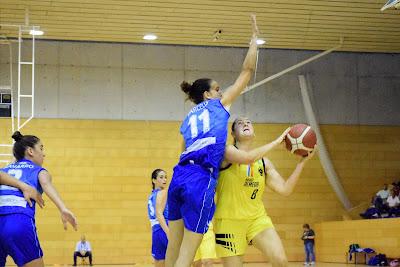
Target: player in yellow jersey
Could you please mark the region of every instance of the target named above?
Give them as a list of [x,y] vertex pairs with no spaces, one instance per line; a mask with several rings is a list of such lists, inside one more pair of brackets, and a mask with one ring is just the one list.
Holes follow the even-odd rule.
[[217,256],[222,259],[224,266],[243,266],[242,258],[249,243],[251,243],[269,259],[273,266],[287,266],[287,258],[281,241],[274,227],[270,218],[266,213],[262,200],[263,193],[266,185],[274,191],[282,195],[287,196],[291,194],[307,161],[313,156],[314,152],[299,161],[295,169],[288,179],[284,180],[269,160],[264,157],[251,164],[238,164],[229,162],[235,162],[235,158],[230,158],[231,150],[249,151],[255,136],[251,121],[246,118],[237,118],[232,125],[232,135],[235,141],[235,145],[227,146],[225,154],[225,160],[222,165],[217,188],[217,195],[216,210],[214,218],[214,223],[216,238],[216,245]]
[[215,235],[212,222],[209,225],[208,231],[204,234],[202,241],[196,253],[194,260],[193,267],[212,267],[213,265],[214,259],[218,258],[217,257],[216,254],[215,239]]

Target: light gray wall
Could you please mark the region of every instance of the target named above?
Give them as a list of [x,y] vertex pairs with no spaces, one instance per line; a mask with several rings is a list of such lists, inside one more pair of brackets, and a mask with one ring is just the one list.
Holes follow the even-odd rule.
[[[150,45],[117,44],[99,43],[38,41],[36,55],[36,117],[51,118],[108,119],[145,120],[182,120],[191,105],[184,101],[184,95],[178,87],[183,79],[192,81],[201,77],[210,77],[216,79],[223,88],[231,84],[239,73],[247,49]],[[303,122],[305,119],[297,76],[304,73],[309,78],[317,116],[322,124],[365,124],[400,125],[400,54],[334,53],[269,83],[239,98],[233,107],[232,114],[245,114],[257,122],[290,123]],[[317,53],[312,51],[260,49],[257,80],[265,78]],[[8,51],[6,46],[0,45],[0,84],[5,84],[8,77]],[[29,86],[29,75],[24,75],[24,84]],[[25,60],[29,59],[28,48],[24,53]],[[24,104],[23,110],[25,115],[28,104]]]

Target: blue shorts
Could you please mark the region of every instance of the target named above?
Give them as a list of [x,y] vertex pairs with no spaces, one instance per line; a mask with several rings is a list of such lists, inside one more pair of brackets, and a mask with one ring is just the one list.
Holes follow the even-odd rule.
[[160,229],[153,231],[152,236],[152,255],[155,260],[165,260],[166,253],[168,242],[167,236],[162,228],[158,228]]
[[198,165],[192,164],[188,164],[186,165],[177,165],[174,169],[172,180],[168,192],[168,208],[169,210],[168,219],[172,221],[175,220],[183,219],[185,228],[193,232],[203,234],[207,232],[209,223],[211,221],[215,211],[215,204],[214,202],[215,190],[217,182],[210,171]]
[[17,214],[0,215],[0,266],[4,266],[8,255],[12,257],[17,266],[22,266],[29,262],[43,257],[43,253],[38,240],[35,223],[34,219],[24,214],[16,213]]

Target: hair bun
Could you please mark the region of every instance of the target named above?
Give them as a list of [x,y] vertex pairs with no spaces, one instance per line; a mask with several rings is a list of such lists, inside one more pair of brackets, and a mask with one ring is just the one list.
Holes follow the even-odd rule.
[[23,137],[23,135],[18,131],[16,131],[12,136],[12,137],[16,142],[20,141]]
[[185,81],[183,81],[180,86],[183,92],[187,94],[191,91],[191,89],[192,85],[189,83]]

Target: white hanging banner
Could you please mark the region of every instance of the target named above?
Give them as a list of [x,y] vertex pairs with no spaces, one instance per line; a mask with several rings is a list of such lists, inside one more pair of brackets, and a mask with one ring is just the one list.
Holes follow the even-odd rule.
[[322,136],[320,132],[319,126],[314,113],[307,89],[307,85],[305,77],[302,75],[298,75],[300,85],[304,108],[308,123],[312,128],[315,132],[317,137],[318,151],[321,164],[324,170],[329,182],[336,194],[339,199],[342,203],[345,209],[348,211],[353,207],[341,184],[328,153]]

